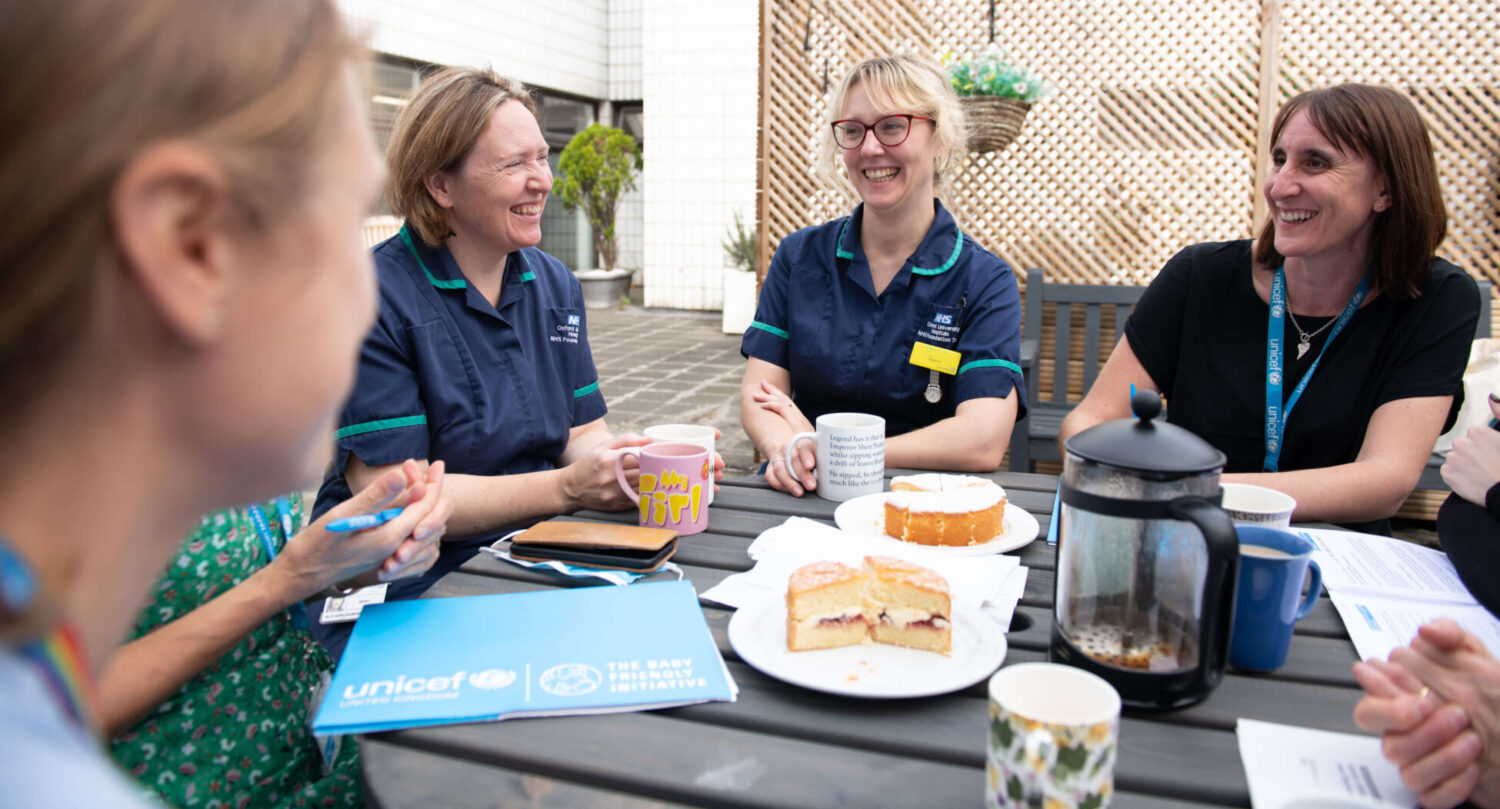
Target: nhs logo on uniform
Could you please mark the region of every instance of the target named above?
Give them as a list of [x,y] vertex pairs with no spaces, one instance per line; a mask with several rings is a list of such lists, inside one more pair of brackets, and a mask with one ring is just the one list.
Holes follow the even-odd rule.
[[952,325],[953,321],[953,314],[939,313],[933,315],[933,323],[941,325]]
[[580,315],[571,314],[567,316],[567,324],[571,326],[576,326],[580,325],[581,319]]

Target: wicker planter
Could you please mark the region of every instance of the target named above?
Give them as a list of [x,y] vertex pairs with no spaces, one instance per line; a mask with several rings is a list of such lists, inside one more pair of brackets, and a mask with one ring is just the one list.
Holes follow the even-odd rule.
[[1018,136],[1031,103],[1012,98],[992,96],[966,96],[960,98],[969,127],[968,148],[975,152],[994,152],[1004,150]]

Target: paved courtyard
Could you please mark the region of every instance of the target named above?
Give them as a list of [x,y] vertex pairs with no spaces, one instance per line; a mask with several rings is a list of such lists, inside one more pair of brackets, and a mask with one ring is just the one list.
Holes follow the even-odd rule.
[[726,475],[747,474],[754,470],[753,449],[739,424],[738,390],[746,361],[739,355],[740,336],[722,334],[719,314],[644,309],[633,306],[624,309],[590,310],[587,314],[589,340],[599,375],[600,386],[609,409],[606,419],[612,432],[639,432],[650,425],[665,423],[691,423],[717,426],[723,435],[717,446],[726,463]]

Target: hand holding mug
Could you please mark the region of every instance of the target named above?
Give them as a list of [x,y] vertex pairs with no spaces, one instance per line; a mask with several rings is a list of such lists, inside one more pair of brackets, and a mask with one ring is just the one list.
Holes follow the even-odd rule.
[[884,459],[885,421],[882,417],[860,413],[829,413],[817,417],[817,431],[797,433],[788,443],[782,458],[788,475],[801,482],[802,486],[829,500],[844,501],[865,495],[879,493],[884,490]]
[[[587,508],[605,511],[620,511],[630,508],[632,504],[622,491],[616,481],[616,465],[625,449],[650,444],[650,438],[632,434],[623,434],[590,449],[586,454],[563,469],[563,493],[573,508]],[[633,468],[625,470],[627,475],[633,478],[637,471]]]

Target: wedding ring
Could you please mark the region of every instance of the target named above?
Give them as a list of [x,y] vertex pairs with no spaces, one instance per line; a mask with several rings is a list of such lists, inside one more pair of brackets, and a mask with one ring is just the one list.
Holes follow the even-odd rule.
[[1430,688],[1425,685],[1419,690],[1418,696],[1419,700],[1424,699],[1428,696],[1430,692]]

